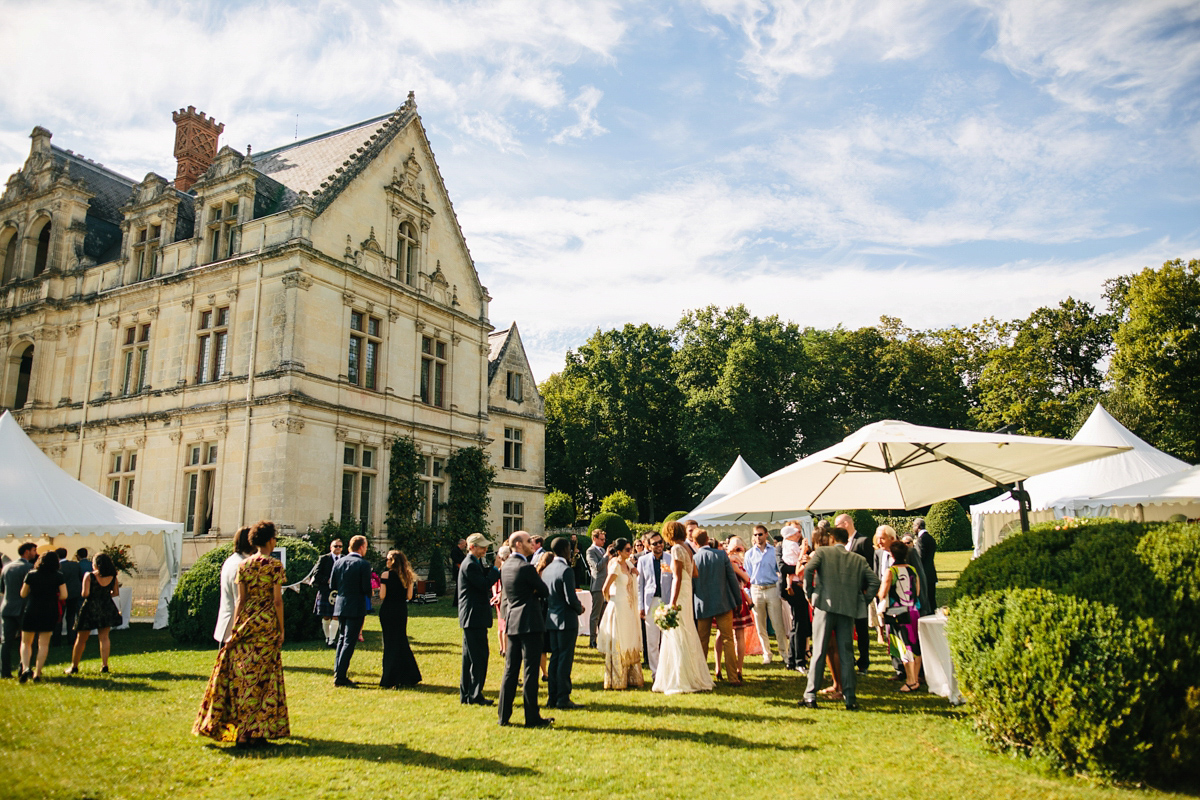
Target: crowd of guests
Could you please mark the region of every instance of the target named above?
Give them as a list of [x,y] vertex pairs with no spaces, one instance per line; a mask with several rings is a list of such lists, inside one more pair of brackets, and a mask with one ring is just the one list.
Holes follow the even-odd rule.
[[72,561],[65,548],[47,549],[39,555],[36,543],[24,542],[18,549],[18,558],[6,564],[0,574],[0,620],[0,676],[12,679],[14,663],[20,683],[41,681],[49,648],[63,643],[72,644],[71,663],[65,674],[77,674],[90,632],[97,630],[100,643],[101,673],[109,673],[110,628],[121,625],[122,619],[113,597],[119,595],[120,588],[115,565],[111,557],[102,551],[92,562],[85,547],[78,549]]

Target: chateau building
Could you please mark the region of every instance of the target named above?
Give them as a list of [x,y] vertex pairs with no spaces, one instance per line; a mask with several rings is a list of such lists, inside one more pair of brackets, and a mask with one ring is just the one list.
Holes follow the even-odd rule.
[[142,512],[185,523],[186,535],[198,542],[229,536],[242,524],[266,517],[300,532],[329,518],[357,518],[373,536],[383,537],[390,447],[396,437],[413,437],[424,457],[425,521],[437,521],[439,504],[454,490],[442,465],[458,447],[482,446],[497,470],[488,523],[493,540],[513,528],[541,531],[544,505],[544,411],[516,326],[494,333],[488,318],[489,295],[478,276],[411,95],[396,111],[262,153],[217,146],[223,126],[191,107],[175,112],[177,173],[173,182],[152,172],[138,182],[53,144],[48,130],[34,128],[30,155],[0,196],[0,407],[11,409],[22,427],[69,475]]

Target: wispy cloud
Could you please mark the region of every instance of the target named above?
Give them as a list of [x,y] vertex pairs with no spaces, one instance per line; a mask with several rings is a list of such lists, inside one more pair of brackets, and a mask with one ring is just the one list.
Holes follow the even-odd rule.
[[552,138],[553,142],[561,144],[570,139],[577,139],[604,134],[608,131],[598,122],[595,116],[596,108],[603,96],[603,92],[592,86],[586,86],[570,104],[571,109],[578,114],[578,121],[574,124],[565,128]]

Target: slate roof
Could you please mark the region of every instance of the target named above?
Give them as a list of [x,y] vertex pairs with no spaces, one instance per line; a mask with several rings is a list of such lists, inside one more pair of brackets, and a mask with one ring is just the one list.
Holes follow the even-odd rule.
[[51,145],[52,156],[57,164],[67,164],[69,177],[74,180],[82,180],[95,196],[91,201],[89,211],[105,221],[119,224],[124,218],[119,209],[129,202],[134,186],[137,182],[83,157]]
[[490,384],[502,360],[505,351],[510,340],[510,333],[515,328],[515,324],[506,329],[490,333],[488,337],[489,352],[488,357],[488,380]]

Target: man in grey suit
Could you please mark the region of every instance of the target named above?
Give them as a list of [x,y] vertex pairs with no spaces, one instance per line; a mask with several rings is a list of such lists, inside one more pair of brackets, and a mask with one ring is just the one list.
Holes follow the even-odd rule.
[[727,554],[722,550],[708,547],[708,533],[703,530],[697,530],[694,539],[697,549],[694,560],[698,573],[693,583],[693,599],[698,632],[706,660],[712,627],[716,626],[718,630],[718,646],[724,648],[724,657],[729,684],[733,686],[741,685],[740,675],[734,673],[737,664],[732,623],[734,611],[741,605],[741,586]]
[[[847,530],[847,540],[846,549],[863,557],[869,566],[873,564],[874,554],[872,539],[874,532],[857,532],[853,518],[847,514],[841,514],[835,520],[835,527]],[[869,665],[869,644],[870,640],[867,609],[864,604],[860,617],[855,618],[854,623],[856,634],[858,638],[858,655],[857,666],[860,675],[866,675]]]
[[810,708],[817,708],[816,695],[820,687],[827,655],[830,633],[835,633],[841,666],[843,699],[847,710],[858,710],[856,699],[856,677],[852,655],[852,641],[855,621],[861,613],[865,619],[866,604],[878,591],[880,584],[878,577],[862,556],[847,550],[848,530],[840,525],[833,530],[836,545],[818,547],[812,555],[804,572],[804,588],[813,608],[813,652],[805,694],[799,705]]
[[506,650],[505,669],[500,692],[498,708],[500,726],[509,726],[518,679],[523,667],[523,696],[525,727],[548,727],[554,718],[541,717],[538,705],[538,685],[540,660],[545,629],[545,618],[539,598],[549,598],[548,589],[533,564],[529,562],[534,550],[529,533],[519,530],[510,537],[509,542],[513,552],[501,569],[501,583],[509,605],[506,620]]
[[25,542],[18,549],[19,558],[7,564],[0,573],[0,584],[3,594],[0,604],[0,619],[2,619],[2,639],[0,639],[0,677],[12,678],[12,667],[16,660],[21,637],[20,624],[24,601],[20,595],[21,587],[36,558],[36,545],[32,542]]
[[500,578],[500,572],[496,567],[486,565],[484,560],[489,542],[481,533],[473,533],[466,541],[468,552],[460,565],[457,584],[458,616],[463,633],[463,650],[460,683],[460,703],[490,706],[495,702],[484,697],[483,692],[487,674],[489,651],[488,634],[493,616],[490,603],[492,588]]
[[650,536],[650,549],[638,559],[638,606],[641,618],[645,621],[645,638],[648,664],[652,673],[656,676],[662,632],[654,622],[654,612],[657,607],[670,599],[672,588],[671,555],[664,552],[664,542],[661,534],[655,533]]
[[365,536],[355,535],[349,542],[350,554],[337,561],[333,569],[330,581],[331,590],[337,593],[334,603],[334,617],[339,623],[335,663],[335,686],[355,688],[356,684],[348,678],[348,669],[364,624],[367,611],[367,599],[372,592],[370,563],[365,559],[367,540]]
[[592,544],[586,552],[586,561],[591,577],[590,589],[592,604],[589,620],[589,647],[595,650],[598,627],[606,604],[602,589],[607,578],[609,558],[605,549],[606,535],[605,530],[597,529],[592,532]]
[[547,606],[547,624],[550,648],[548,667],[548,708],[572,709],[581,707],[570,699],[572,687],[571,676],[579,625],[579,616],[584,610],[576,594],[576,586],[573,572],[568,561],[571,545],[567,537],[560,537],[552,541],[551,549],[555,556],[554,560],[546,567],[541,576],[549,591]]

